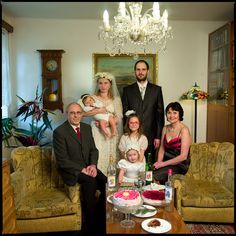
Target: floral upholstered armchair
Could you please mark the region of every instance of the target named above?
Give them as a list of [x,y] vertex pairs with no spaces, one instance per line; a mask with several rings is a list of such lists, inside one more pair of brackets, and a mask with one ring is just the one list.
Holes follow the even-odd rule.
[[80,185],[70,186],[66,186],[57,172],[55,158],[51,148],[44,148],[37,146],[32,146],[28,147],[19,147],[13,150],[11,156],[13,163],[14,172],[11,175],[11,181],[13,190],[16,212],[17,226],[19,233],[49,232],[64,231],[72,231],[81,229],[81,216],[80,193]]
[[184,221],[203,222],[211,222],[234,223],[234,144],[227,142],[212,142],[210,143],[192,143],[190,150],[190,155],[191,163],[188,172],[184,175],[176,174],[172,176],[172,181],[176,190],[176,206],[178,211],[182,216]]

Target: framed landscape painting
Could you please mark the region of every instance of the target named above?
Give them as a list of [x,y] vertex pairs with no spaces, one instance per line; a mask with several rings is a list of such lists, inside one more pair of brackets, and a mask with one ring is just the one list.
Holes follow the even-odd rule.
[[122,95],[123,87],[124,87],[135,82],[136,82],[136,80],[134,70],[134,66],[136,62],[137,61],[141,59],[142,59],[148,62],[149,66],[149,71],[148,80],[153,83],[157,85],[157,79],[158,69],[157,62],[158,64],[157,58],[157,54],[141,54],[143,53],[138,54],[138,58],[134,58],[133,56],[123,55],[110,56],[108,53],[94,53],[93,56],[93,79],[97,72],[108,72],[114,75],[116,79],[116,81],[120,95]]

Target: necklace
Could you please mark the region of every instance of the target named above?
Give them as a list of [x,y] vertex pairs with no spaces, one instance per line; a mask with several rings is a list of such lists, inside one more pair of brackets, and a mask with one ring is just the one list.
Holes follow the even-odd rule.
[[176,128],[169,126],[169,130],[172,132],[173,132],[177,129]]

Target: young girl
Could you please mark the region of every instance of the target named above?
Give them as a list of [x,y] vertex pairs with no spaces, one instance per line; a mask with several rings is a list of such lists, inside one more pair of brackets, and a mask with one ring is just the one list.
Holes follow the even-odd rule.
[[117,167],[120,169],[118,177],[118,183],[120,184],[123,182],[127,182],[134,183],[137,179],[138,181],[139,174],[140,172],[144,172],[145,170],[145,163],[139,159],[141,159],[140,152],[140,150],[138,146],[134,143],[135,144],[131,144],[127,149],[125,153],[125,157],[127,158],[119,160]]
[[131,143],[135,143],[139,148],[140,152],[140,159],[145,163],[146,161],[144,157],[144,153],[147,148],[148,144],[148,141],[145,135],[143,135],[141,122],[139,116],[134,113],[132,113],[128,115],[124,129],[124,133],[121,137],[118,147],[121,153],[121,157],[124,158],[125,158],[125,151],[127,148]]

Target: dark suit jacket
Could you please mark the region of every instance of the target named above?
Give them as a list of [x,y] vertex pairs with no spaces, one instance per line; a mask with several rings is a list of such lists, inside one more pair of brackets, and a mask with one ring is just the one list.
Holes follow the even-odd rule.
[[[145,93],[144,100],[142,100],[141,96],[137,82],[128,86],[123,89],[122,103],[123,107],[123,111],[124,115],[128,110],[134,110],[141,120],[143,127],[144,133],[147,137],[149,145],[152,145],[155,138],[161,139],[161,135],[164,124],[164,108],[162,90],[160,86],[155,85],[148,82]],[[124,117],[125,119],[125,114]]]
[[57,164],[58,170],[64,182],[68,185],[75,185],[77,181],[77,177],[83,168],[91,164],[97,165],[98,159],[98,151],[95,145],[90,125],[80,122],[81,142],[78,138],[76,133],[68,121],[66,121],[54,130],[53,135],[53,145]]

